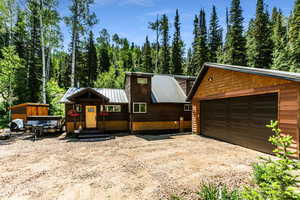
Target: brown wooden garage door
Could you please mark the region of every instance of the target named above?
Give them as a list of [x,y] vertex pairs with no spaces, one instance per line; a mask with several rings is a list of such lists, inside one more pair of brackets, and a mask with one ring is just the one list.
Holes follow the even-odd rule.
[[269,94],[265,95],[261,95],[241,97],[204,101],[200,101],[201,109],[200,107],[201,117],[201,133],[204,135],[249,148],[268,153],[271,153],[274,148],[275,147],[268,142],[268,138],[273,134],[271,130],[265,126],[271,120],[277,120],[277,112],[278,102],[277,94]]

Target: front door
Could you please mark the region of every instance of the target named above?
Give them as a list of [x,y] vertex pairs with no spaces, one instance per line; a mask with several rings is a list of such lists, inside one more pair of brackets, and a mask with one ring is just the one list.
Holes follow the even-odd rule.
[[97,126],[96,110],[96,106],[86,106],[86,128],[96,128]]

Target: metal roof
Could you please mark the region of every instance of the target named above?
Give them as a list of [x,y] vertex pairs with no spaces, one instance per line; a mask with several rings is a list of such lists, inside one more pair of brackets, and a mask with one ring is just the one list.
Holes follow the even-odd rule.
[[209,67],[222,69],[234,71],[239,72],[252,74],[270,77],[288,80],[298,82],[300,82],[300,73],[289,72],[283,71],[266,69],[249,67],[220,64],[212,63],[205,63],[202,68],[198,75],[194,84],[189,94],[188,95],[187,100],[191,100],[195,93]]
[[126,72],[126,75],[144,76],[157,76],[161,75],[164,76],[168,76],[181,79],[184,79],[193,80],[197,78],[193,76],[178,75],[168,74],[159,74],[153,73],[137,72]]
[[[121,89],[116,89],[98,88],[91,88],[94,90],[100,94],[101,94],[109,99],[109,103],[128,103],[128,100],[126,95],[125,90]],[[67,99],[69,97],[74,94],[79,92],[87,88],[69,88],[67,92],[65,94],[60,101],[60,103],[73,103]]]
[[167,75],[154,75],[152,78],[152,92],[151,97],[152,95],[152,101],[155,103],[186,103],[186,96],[183,90],[174,77]]

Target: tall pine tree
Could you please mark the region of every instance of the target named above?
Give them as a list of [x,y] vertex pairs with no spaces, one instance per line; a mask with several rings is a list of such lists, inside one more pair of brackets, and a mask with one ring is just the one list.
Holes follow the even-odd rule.
[[24,49],[27,49],[28,33],[27,35],[25,17],[26,13],[20,9],[18,9],[17,20],[14,30],[14,44],[16,48],[16,51],[18,55],[22,60],[24,67],[19,69],[16,73],[16,83],[15,94],[17,94],[17,101],[14,103],[19,103],[28,102],[30,101],[29,97],[30,89],[28,86],[28,51],[24,51]]
[[143,47],[143,53],[142,57],[143,61],[143,71],[146,72],[152,73],[154,71],[153,68],[152,62],[151,49],[150,43],[148,39],[148,37],[147,35],[144,46]]
[[203,9],[200,11],[199,20],[199,32],[197,40],[197,46],[195,54],[196,58],[195,66],[194,67],[195,71],[194,75],[198,74],[203,64],[208,61],[209,55],[207,40],[207,32],[206,21],[205,12]]
[[194,75],[196,73],[196,69],[198,58],[198,53],[197,55],[198,50],[198,46],[199,30],[199,19],[197,15],[195,15],[193,25],[194,23],[194,27],[193,32],[194,37],[192,45],[192,58],[190,66],[190,67],[189,71],[188,69],[189,75]]
[[290,20],[288,33],[289,43],[289,55],[290,55],[289,59],[291,68],[290,70],[292,71],[299,72],[300,70],[300,36],[299,32],[300,28],[300,0],[296,0],[295,2],[294,9],[291,15]]
[[270,68],[272,60],[272,49],[273,45],[271,35],[271,26],[268,13],[265,10],[264,0],[257,0],[256,15],[256,17],[250,26],[250,30],[248,31],[248,35],[247,39],[252,41],[247,43],[247,54],[248,66],[264,68]]
[[175,33],[174,31],[172,46],[172,68],[171,72],[174,74],[182,74],[183,72],[182,62],[183,48],[183,41],[181,40],[180,25],[180,21],[178,9],[177,8],[174,23]]
[[242,15],[242,8],[241,10],[240,0],[232,0],[231,4],[229,20],[228,26],[229,26],[228,34],[226,40],[224,56],[224,61],[226,64],[241,65],[243,65],[242,66],[247,64],[246,57],[246,40],[243,34],[243,21],[244,19]]
[[94,38],[93,33],[94,32],[90,31],[89,36],[87,48],[87,65],[88,73],[87,86],[89,87],[93,87],[94,80],[95,81],[96,81],[98,73],[98,62],[96,48],[94,42]]
[[215,6],[213,6],[210,20],[210,24],[208,40],[208,45],[210,54],[209,59],[210,62],[217,62],[217,54],[218,50],[222,47],[222,28],[220,27]]
[[287,46],[288,41],[287,36],[286,27],[284,24],[284,18],[281,12],[276,10],[276,14],[272,15],[274,17],[272,20],[273,27],[273,31],[272,38],[274,46],[274,50],[272,56],[272,69],[274,69],[288,71],[290,70],[289,61],[288,44]]
[[161,56],[161,72],[164,74],[168,74],[170,71],[170,55],[169,38],[169,22],[168,18],[166,14],[165,13],[162,17],[161,21],[162,39],[162,46],[161,51],[162,49]]
[[29,67],[28,82],[28,87],[30,88],[30,92],[29,101],[34,102],[39,102],[40,100],[40,93],[41,83],[40,79],[42,72],[42,57],[40,36],[41,30],[40,32],[41,25],[40,27],[39,12],[39,4],[34,0],[28,0],[29,16],[29,24],[30,38],[28,52],[29,50],[29,59],[28,63]]

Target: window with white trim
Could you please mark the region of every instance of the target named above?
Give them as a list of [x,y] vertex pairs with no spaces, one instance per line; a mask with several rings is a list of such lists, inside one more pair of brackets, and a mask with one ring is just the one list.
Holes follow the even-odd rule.
[[137,78],[137,83],[139,84],[146,85],[148,81],[147,78]]
[[145,103],[133,103],[133,113],[146,113],[147,111],[147,104]]
[[184,107],[184,111],[192,111],[192,104],[185,104]]
[[121,105],[105,105],[105,111],[108,112],[121,112]]

